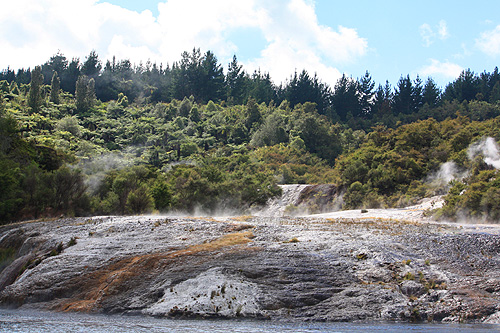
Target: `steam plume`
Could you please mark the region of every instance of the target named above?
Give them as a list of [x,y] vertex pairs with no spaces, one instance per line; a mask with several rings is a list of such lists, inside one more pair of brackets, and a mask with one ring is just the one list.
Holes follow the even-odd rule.
[[452,180],[458,178],[459,174],[458,168],[455,162],[451,161],[441,164],[440,168],[436,174],[434,180],[447,184],[448,183]]
[[471,161],[478,155],[482,155],[485,163],[492,166],[496,169],[500,169],[500,154],[498,146],[494,138],[488,137],[480,141],[471,145],[468,150],[468,156]]
[[125,157],[118,153],[110,153],[95,157],[89,160],[83,160],[78,164],[78,168],[82,170],[87,176],[86,182],[89,192],[93,193],[97,190],[103,179],[106,173],[113,169],[118,170],[134,164],[133,160]]

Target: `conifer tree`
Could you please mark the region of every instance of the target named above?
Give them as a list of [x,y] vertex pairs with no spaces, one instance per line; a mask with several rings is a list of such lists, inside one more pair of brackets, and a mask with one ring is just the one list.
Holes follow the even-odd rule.
[[411,114],[413,110],[413,92],[414,88],[411,80],[410,79],[409,74],[405,77],[401,76],[396,87],[393,100],[393,110],[394,114]]
[[43,83],[43,77],[40,66],[36,66],[31,73],[31,78],[29,94],[28,99],[28,104],[31,108],[33,112],[39,112],[42,101],[41,91],[41,87]]
[[87,104],[87,108],[91,108],[94,106],[96,98],[95,91],[95,81],[92,77],[88,82],[87,87],[87,92],[86,96]]
[[237,58],[235,54],[232,61],[228,67],[228,72],[226,76],[227,99],[232,101],[235,104],[239,104],[243,103],[245,95],[245,85],[246,73],[242,70],[242,66],[238,64]]
[[425,103],[432,107],[433,107],[437,106],[440,100],[441,91],[432,78],[428,78],[423,89],[423,101],[424,105]]
[[87,76],[83,75],[78,78],[76,84],[75,93],[76,101],[76,105],[78,113],[82,113],[86,112],[94,105],[95,99],[95,82],[93,78],[89,80]]
[[413,88],[411,94],[411,111],[409,112],[418,112],[418,111],[423,105],[424,104],[423,99],[423,85],[422,81],[418,75],[414,81]]
[[489,102],[492,103],[497,103],[500,99],[500,82],[496,82],[491,92]]
[[245,115],[246,119],[245,124],[248,129],[252,128],[255,124],[260,124],[262,120],[262,116],[259,110],[259,107],[255,100],[256,99],[250,98],[247,103],[246,106],[245,111]]
[[366,116],[371,113],[372,101],[375,94],[374,90],[375,84],[372,80],[372,78],[368,71],[366,71],[364,76],[358,80],[359,97],[359,101],[361,108],[362,114]]
[[75,91],[76,104],[77,110],[78,112],[82,112],[86,111],[86,107],[87,85],[87,80],[86,76],[82,75],[83,76],[80,76],[76,82]]
[[86,59],[81,68],[81,73],[89,77],[94,78],[98,76],[102,68],[102,65],[95,50],[92,50],[88,56],[87,55]]
[[50,101],[51,102],[55,104],[60,104],[60,97],[59,93],[60,87],[60,80],[57,71],[54,71],[51,82],[51,86]]
[[357,117],[362,114],[361,105],[359,100],[358,91],[358,82],[348,77],[344,74],[336,83],[332,97],[332,101],[335,111],[342,121],[344,121],[351,117]]

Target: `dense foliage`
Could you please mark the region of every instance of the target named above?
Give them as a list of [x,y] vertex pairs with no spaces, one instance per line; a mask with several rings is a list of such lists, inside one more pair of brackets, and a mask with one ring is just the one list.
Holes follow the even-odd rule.
[[[457,79],[446,86],[442,91],[430,77],[425,82],[417,76],[413,81],[409,75],[402,76],[393,88],[388,82],[376,85],[367,71],[362,77],[356,79],[343,75],[332,88],[315,75],[311,75],[305,71],[293,74],[289,80],[278,86],[274,84],[269,74],[258,71],[248,75],[234,56],[225,73],[216,56],[210,50],[203,54],[196,48],[189,52],[182,53],[180,60],[170,65],[156,64],[151,62],[132,64],[130,60],[107,60],[105,65],[94,50],[82,61],[76,57],[69,61],[60,51],[37,69],[20,69],[16,71],[8,68],[0,72],[0,81],[15,82],[18,87],[31,82],[37,86],[42,83],[46,85],[57,84],[63,91],[78,95],[78,80],[82,75],[93,82],[97,99],[104,102],[120,99],[119,94],[129,102],[150,103],[162,102],[166,103],[192,96],[192,101],[203,104],[213,101],[222,105],[242,105],[252,99],[259,103],[279,105],[286,100],[292,109],[298,104],[309,102],[315,103],[318,113],[335,122],[347,123],[353,129],[370,130],[374,123],[393,127],[399,123],[407,123],[432,117],[441,121],[454,114],[441,111],[450,111],[446,104],[479,101],[495,104],[500,98],[500,74],[497,67],[492,73],[483,72],[478,75],[469,70],[464,70]],[[32,94],[29,104],[36,103]],[[445,109],[437,110],[438,105]],[[56,72],[55,83],[53,78]]]
[[[346,191],[344,198],[344,208],[371,207],[403,206],[414,203],[420,198],[447,193],[448,183],[452,176],[458,178],[469,170],[475,170],[472,163],[479,163],[470,160],[468,152],[471,144],[485,137],[500,139],[499,117],[481,122],[471,121],[464,116],[439,122],[429,119],[401,126],[395,129],[384,128],[380,127],[369,133],[360,148],[349,154],[337,158],[336,170]],[[445,216],[454,217],[457,210],[468,209],[467,204],[462,206],[447,207]],[[455,181],[456,185],[463,189],[467,186],[460,181]],[[476,182],[476,177],[472,176],[465,182],[472,183]],[[451,170],[445,170],[443,166],[449,165],[453,162]],[[476,209],[477,216],[486,211]],[[478,159],[482,161],[482,156],[478,154]],[[498,171],[490,170],[491,175]],[[490,186],[496,187],[492,182]]]
[[59,52],[44,64],[33,69],[4,70],[0,75],[0,221],[61,215],[149,213],[153,211],[216,212],[225,209],[241,211],[262,204],[281,191],[276,184],[297,183],[336,183],[344,192],[344,208],[401,206],[412,203],[425,196],[448,193],[448,180],[437,177],[444,162],[451,162],[467,176],[454,182],[446,199],[447,204],[439,214],[447,218],[470,217],[496,219],[500,216],[500,186],[496,179],[497,171],[478,157],[468,158],[469,145],[485,137],[499,139],[500,93],[500,75],[497,70],[479,75],[467,71],[441,91],[430,78],[424,83],[418,78],[402,77],[393,89],[388,82],[376,88],[368,72],[357,80],[343,76],[333,89],[305,71],[293,74],[289,80],[277,88],[268,75],[257,72],[249,76],[234,57],[225,74],[213,53],[195,49],[170,67],[148,63],[134,66],[128,60],[108,61],[104,67],[94,51],[81,64],[79,59],[68,60]]
[[[272,105],[258,104],[251,98],[246,105],[222,106],[213,102],[198,105],[192,97],[165,103],[136,104],[128,102],[124,94],[117,100],[104,103],[96,99],[92,93],[92,80],[82,76],[77,82],[76,96],[59,91],[59,104],[52,103],[51,99],[42,98],[37,112],[26,104],[32,87],[26,85],[14,93],[16,83],[12,82],[4,94],[0,126],[2,138],[2,201],[1,220],[21,219],[64,214],[123,214],[173,210],[185,212],[203,211],[210,212],[225,209],[240,210],[265,203],[267,199],[280,193],[277,183],[290,182],[317,182],[325,180],[341,147],[338,137],[339,129],[317,113],[313,104],[297,105],[292,111],[286,102],[279,108]],[[40,85],[39,90],[48,90],[50,86]],[[279,136],[274,130],[279,124]]]

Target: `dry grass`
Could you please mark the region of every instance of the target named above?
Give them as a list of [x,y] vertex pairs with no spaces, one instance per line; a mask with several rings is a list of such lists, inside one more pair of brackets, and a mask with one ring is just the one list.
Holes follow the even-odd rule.
[[104,220],[100,219],[97,219],[89,218],[82,222],[78,222],[71,224],[74,226],[82,226],[90,224],[95,224],[100,223]]
[[236,232],[248,229],[251,229],[255,227],[254,225],[246,224],[230,224],[226,229],[227,232]]
[[242,222],[247,222],[253,219],[253,216],[249,215],[245,215],[243,216],[231,217],[231,220]]
[[216,219],[212,217],[188,217],[186,218],[195,221],[202,221],[218,223],[222,223],[221,221]]
[[191,246],[189,250],[198,252],[205,251],[212,251],[217,250],[223,247],[231,246],[235,245],[244,244],[252,241],[250,240],[256,236],[250,231],[246,231],[244,232],[230,233],[219,238],[213,241],[208,243]]
[[291,238],[290,240],[282,242],[285,243],[296,243],[300,242],[298,238],[296,237]]
[[374,218],[369,217],[365,218],[327,218],[326,220],[328,225],[336,225],[341,226],[341,225],[357,227],[363,227],[368,229],[385,231],[402,232],[402,227],[421,227],[426,225],[415,221],[405,220],[400,220],[389,218]]

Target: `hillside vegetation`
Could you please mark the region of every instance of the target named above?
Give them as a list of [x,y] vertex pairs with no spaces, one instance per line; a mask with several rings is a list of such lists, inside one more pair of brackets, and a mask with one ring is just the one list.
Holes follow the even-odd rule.
[[[487,138],[500,139],[500,75],[497,71],[477,75],[467,70],[442,91],[429,78],[424,84],[417,76],[415,80],[402,76],[394,89],[387,83],[376,88],[368,72],[360,79],[343,77],[331,88],[306,72],[296,73],[279,87],[273,84],[268,74],[247,74],[234,58],[225,75],[212,52],[202,54],[196,49],[191,53],[184,53],[180,62],[165,67],[150,63],[133,66],[127,60],[102,63],[93,51],[82,64],[77,58],[69,62],[59,52],[46,63],[33,69],[5,70],[0,74],[0,219],[4,223],[16,220],[60,215],[129,214],[173,211],[213,213],[225,209],[242,212],[251,207],[261,205],[281,192],[278,184],[305,183],[336,183],[344,193],[344,208],[394,207],[413,203],[423,197],[448,193],[445,206],[437,215],[448,218],[476,218],[494,220],[499,219],[500,185],[494,163],[488,162],[482,151],[471,153],[471,145]],[[443,165],[450,166],[455,180],[450,184]]]

